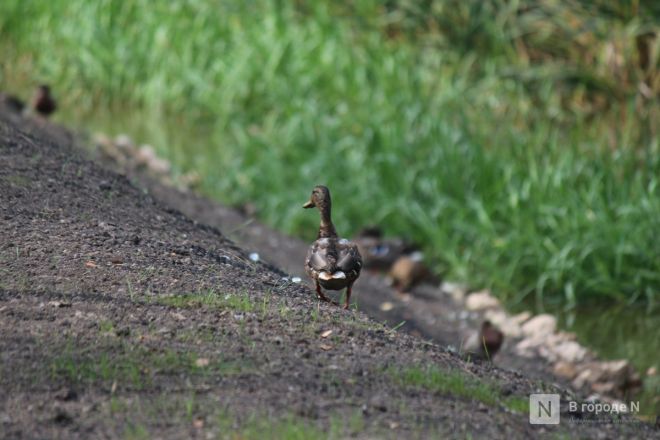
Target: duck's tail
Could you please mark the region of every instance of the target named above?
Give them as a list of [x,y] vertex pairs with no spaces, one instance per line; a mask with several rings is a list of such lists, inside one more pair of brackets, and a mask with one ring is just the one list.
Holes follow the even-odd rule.
[[339,270],[332,273],[326,271],[322,271],[319,275],[319,279],[326,281],[333,279],[346,279],[346,275],[343,271]]

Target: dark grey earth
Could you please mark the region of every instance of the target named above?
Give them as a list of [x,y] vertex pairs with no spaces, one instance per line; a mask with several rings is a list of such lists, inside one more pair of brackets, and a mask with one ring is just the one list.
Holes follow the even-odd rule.
[[[564,403],[561,425],[529,425],[527,407],[529,393],[556,392],[566,401],[576,396],[544,380],[542,374],[528,376],[487,363],[466,362],[443,347],[442,324],[424,325],[424,316],[408,317],[407,330],[419,333],[417,337],[367,316],[364,311],[393,322],[406,319],[404,311],[379,316],[378,304],[393,294],[383,279],[366,273],[354,289],[360,310],[347,311],[316,300],[314,293],[305,283],[291,283],[289,275],[301,274],[305,244],[281,235],[209,201],[135,178],[131,180],[88,159],[66,130],[42,120],[22,117],[2,108],[0,118],[0,438],[342,438],[660,438],[657,429],[626,415],[611,423],[589,419],[589,414],[568,414]],[[262,258],[255,264],[248,255],[257,251]],[[427,306],[428,319],[433,319],[433,309]],[[441,297],[432,300],[441,308]]]

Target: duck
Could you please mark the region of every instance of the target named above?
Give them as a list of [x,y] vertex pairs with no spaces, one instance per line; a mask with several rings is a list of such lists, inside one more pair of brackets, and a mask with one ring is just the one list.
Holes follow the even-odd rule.
[[347,288],[343,308],[348,310],[353,284],[358,279],[362,266],[362,259],[356,243],[344,238],[340,238],[331,219],[331,197],[329,189],[322,185],[316,185],[313,190],[309,200],[302,207],[306,209],[317,208],[320,213],[320,225],[316,239],[309,248],[305,261],[305,271],[315,282],[317,296],[320,300],[332,303],[323,292],[322,288],[328,290],[340,290]]
[[394,288],[401,293],[407,292],[415,286],[423,282],[436,282],[435,278],[430,270],[423,261],[423,254],[419,250],[408,255],[401,255],[392,265],[388,275]]
[[376,225],[364,227],[355,238],[359,250],[364,260],[364,268],[379,272],[385,272],[391,269],[392,265],[401,257],[412,253],[419,250],[416,245],[398,237],[392,238],[385,238],[382,229]]
[[19,98],[13,95],[0,92],[0,104],[12,112],[20,115],[23,111],[25,107],[25,103]]
[[482,359],[492,360],[502,346],[504,338],[504,334],[490,320],[484,320],[481,325],[479,330],[474,332],[467,337],[463,345],[463,352],[471,357]]
[[45,117],[49,116],[56,110],[57,106],[56,102],[51,93],[50,86],[43,84],[37,87],[32,100],[32,109],[37,113]]

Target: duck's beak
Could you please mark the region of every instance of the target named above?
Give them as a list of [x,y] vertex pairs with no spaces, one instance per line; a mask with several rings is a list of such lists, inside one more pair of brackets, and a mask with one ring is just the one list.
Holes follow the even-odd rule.
[[305,209],[313,208],[315,206],[312,200],[310,200],[304,204],[303,207]]

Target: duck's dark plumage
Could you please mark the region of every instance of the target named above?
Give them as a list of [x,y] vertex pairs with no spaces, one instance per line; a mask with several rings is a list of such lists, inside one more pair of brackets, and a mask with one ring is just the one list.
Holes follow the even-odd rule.
[[313,191],[309,201],[302,207],[307,208],[317,207],[322,215],[317,239],[309,248],[305,262],[305,269],[309,276],[315,281],[317,293],[320,299],[328,300],[321,290],[321,286],[328,290],[336,290],[347,289],[346,298],[344,308],[348,308],[353,283],[359,276],[362,266],[362,259],[356,244],[348,240],[339,237],[331,219],[331,201],[329,189],[324,186],[316,186]]

